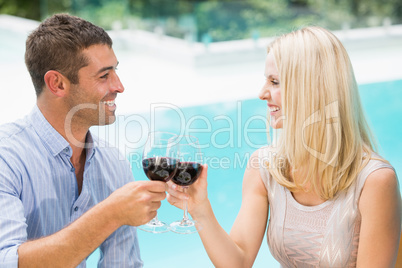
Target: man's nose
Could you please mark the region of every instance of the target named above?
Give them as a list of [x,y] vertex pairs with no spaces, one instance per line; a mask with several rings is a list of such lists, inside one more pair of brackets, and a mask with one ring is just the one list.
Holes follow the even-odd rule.
[[114,74],[112,77],[111,88],[111,90],[114,92],[120,93],[124,92],[124,87],[120,80],[119,76],[115,73]]

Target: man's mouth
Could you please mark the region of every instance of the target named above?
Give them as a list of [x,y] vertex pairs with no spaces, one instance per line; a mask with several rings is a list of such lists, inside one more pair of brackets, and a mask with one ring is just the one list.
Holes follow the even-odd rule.
[[114,106],[115,104],[115,100],[111,100],[109,101],[103,101],[104,104],[110,107]]

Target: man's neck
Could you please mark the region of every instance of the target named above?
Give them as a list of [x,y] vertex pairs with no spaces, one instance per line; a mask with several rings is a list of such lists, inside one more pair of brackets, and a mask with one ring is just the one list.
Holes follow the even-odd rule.
[[70,145],[72,149],[73,153],[71,159],[73,163],[79,163],[82,159],[86,160],[82,156],[85,152],[86,138],[90,127],[74,122],[73,120],[67,120],[67,112],[63,112],[63,109],[60,107],[53,109],[53,107],[49,105],[42,105],[38,102],[38,107],[43,115],[50,124]]

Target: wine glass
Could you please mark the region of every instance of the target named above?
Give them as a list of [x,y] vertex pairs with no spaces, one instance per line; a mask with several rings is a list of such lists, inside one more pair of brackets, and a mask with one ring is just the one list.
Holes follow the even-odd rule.
[[[202,171],[202,156],[200,151],[198,139],[196,137],[189,135],[184,135],[179,137],[177,144],[178,144],[178,156],[177,171],[171,179],[174,183],[183,187],[184,194],[186,193],[190,185],[194,183],[198,178]],[[183,203],[184,214],[182,220],[176,221],[170,224],[170,228],[172,232],[183,234],[189,234],[197,232],[202,229],[201,225],[194,220],[192,220],[188,217],[188,213],[187,200],[184,200]]]
[[[177,135],[167,132],[150,132],[144,148],[142,161],[143,169],[148,179],[156,181],[161,181],[168,182],[176,172],[177,168],[177,148],[174,142]],[[137,227],[142,230],[153,233],[161,233],[169,231],[169,227],[166,223],[159,221],[157,215],[151,220],[151,221],[144,225]]]

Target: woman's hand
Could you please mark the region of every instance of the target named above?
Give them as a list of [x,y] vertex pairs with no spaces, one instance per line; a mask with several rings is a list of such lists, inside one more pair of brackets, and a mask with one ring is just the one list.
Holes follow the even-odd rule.
[[207,172],[208,166],[204,163],[200,176],[195,183],[190,186],[185,191],[185,187],[180,186],[175,184],[171,181],[168,182],[168,194],[167,199],[169,203],[183,210],[183,200],[187,199],[188,207],[188,211],[194,219],[199,215],[201,216],[204,207],[209,203],[207,189]]

